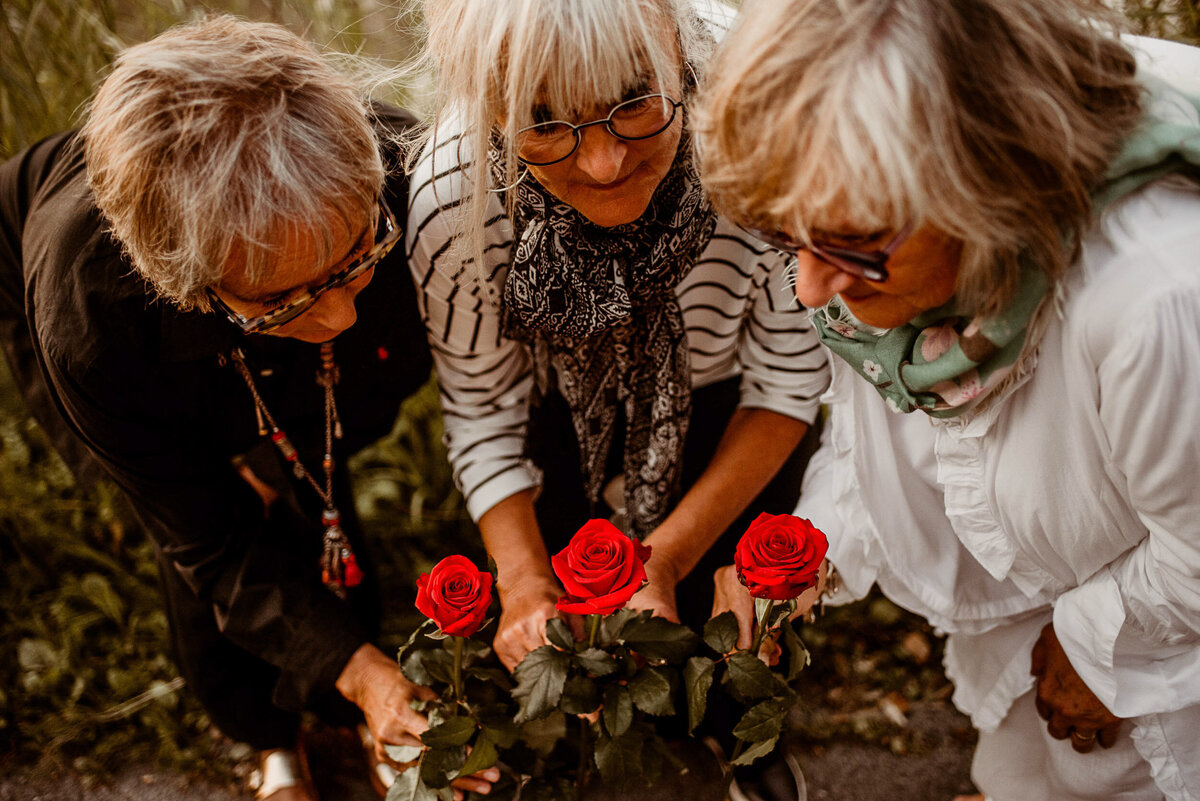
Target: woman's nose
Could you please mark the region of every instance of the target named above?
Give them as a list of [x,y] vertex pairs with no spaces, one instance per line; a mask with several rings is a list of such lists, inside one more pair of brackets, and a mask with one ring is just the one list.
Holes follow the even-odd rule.
[[800,251],[795,258],[796,277],[795,286],[795,294],[800,303],[809,308],[818,308],[824,305],[835,295],[849,288],[856,278],[817,258],[808,251]]
[[621,177],[623,163],[628,151],[628,143],[612,135],[604,125],[594,125],[580,131],[581,139],[575,155],[575,165],[596,183],[601,184],[612,183]]
[[[344,331],[353,326],[357,319],[357,312],[355,306],[355,298],[366,282],[360,280],[332,289],[320,297],[309,312],[321,325],[331,330]],[[370,272],[365,276],[369,281]]]

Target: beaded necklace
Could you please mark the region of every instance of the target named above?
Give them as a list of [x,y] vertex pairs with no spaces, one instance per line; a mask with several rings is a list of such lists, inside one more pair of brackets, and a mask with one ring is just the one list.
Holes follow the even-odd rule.
[[334,397],[334,387],[339,377],[333,353],[333,342],[321,344],[321,365],[317,372],[316,381],[324,390],[325,412],[325,450],[323,462],[324,486],[320,485],[313,475],[300,461],[297,450],[285,433],[277,424],[259,393],[241,349],[235,348],[231,355],[235,367],[245,382],[254,400],[260,436],[269,436],[284,460],[291,464],[295,478],[307,481],[324,503],[322,518],[324,530],[322,555],[320,561],[322,580],[326,587],[338,597],[345,600],[347,589],[360,585],[363,576],[355,556],[340,524],[340,514],[334,502],[333,491],[333,475],[335,463],[332,450],[333,440],[342,438],[342,428]]

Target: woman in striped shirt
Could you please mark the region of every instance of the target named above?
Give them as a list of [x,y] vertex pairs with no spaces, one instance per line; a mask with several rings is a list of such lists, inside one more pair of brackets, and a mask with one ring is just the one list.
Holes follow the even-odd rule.
[[414,175],[406,242],[441,386],[447,443],[454,474],[497,568],[502,612],[495,646],[509,668],[545,641],[545,625],[561,592],[548,559],[587,518],[620,515],[627,531],[653,547],[648,584],[631,605],[696,625],[711,613],[712,570],[729,559],[749,516],[792,509],[828,374],[826,358],[787,281],[788,259],[716,215],[701,189],[687,125],[687,102],[728,9],[700,9],[685,0],[544,3],[537,0],[427,0],[428,56],[438,74],[438,112]]

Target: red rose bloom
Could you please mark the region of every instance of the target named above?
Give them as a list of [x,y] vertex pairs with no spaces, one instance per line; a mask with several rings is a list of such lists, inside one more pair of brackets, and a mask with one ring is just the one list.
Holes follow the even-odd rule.
[[443,559],[433,567],[430,573],[421,575],[417,580],[418,595],[415,604],[419,611],[434,621],[444,634],[466,637],[475,633],[483,623],[491,600],[492,577],[490,573],[478,570],[470,560],[460,555],[452,555]]
[[651,548],[626,535],[606,520],[590,520],[574,535],[567,547],[551,558],[552,567],[567,592],[555,605],[560,611],[578,614],[608,614],[623,607],[646,581],[644,562],[650,558]]
[[741,583],[746,586],[753,597],[774,600],[788,600],[796,597],[817,583],[819,569],[828,547],[826,536],[808,521],[787,514],[773,515],[762,513],[754,520],[736,546],[734,562]]

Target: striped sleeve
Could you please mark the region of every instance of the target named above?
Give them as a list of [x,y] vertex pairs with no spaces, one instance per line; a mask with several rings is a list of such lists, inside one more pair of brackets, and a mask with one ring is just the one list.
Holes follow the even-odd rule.
[[[530,358],[525,347],[501,335],[498,310],[473,264],[465,262],[450,248],[463,189],[457,138],[448,138],[426,152],[413,174],[406,243],[419,303],[435,363],[444,418],[445,438],[455,481],[465,497],[467,511],[476,521],[495,504],[521,490],[540,485],[540,473],[523,456],[532,378]],[[488,226],[485,272],[493,286],[501,285],[508,263],[511,229],[498,204]]]
[[741,372],[741,407],[762,408],[811,423],[818,413],[820,397],[829,385],[830,375],[826,351],[820,344],[806,310],[796,302],[789,274],[790,258],[766,246],[725,220],[721,220],[710,244],[681,293],[693,356],[693,370],[697,384]]

